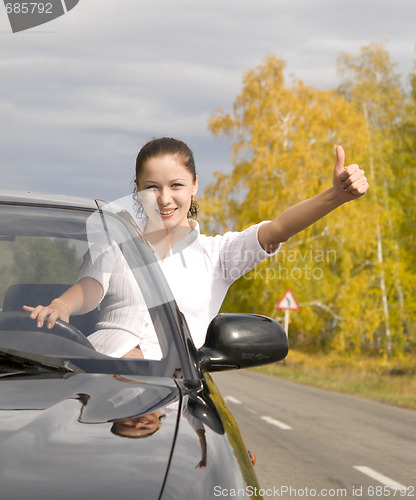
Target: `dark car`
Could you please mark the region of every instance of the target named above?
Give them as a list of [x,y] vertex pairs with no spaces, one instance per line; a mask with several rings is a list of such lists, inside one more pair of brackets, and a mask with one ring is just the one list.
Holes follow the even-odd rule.
[[[241,368],[279,361],[287,355],[288,345],[284,329],[275,321],[261,315],[219,314],[210,324],[204,346],[196,350],[183,315],[177,306],[158,263],[129,213],[117,205],[62,196],[49,196],[26,193],[0,192],[0,499],[145,499],[209,499],[221,496],[258,497],[258,487],[252,463],[237,426],[208,372]],[[84,256],[107,246],[116,245],[138,285],[161,351],[158,359],[131,359],[110,357],[96,351],[88,339],[100,315],[100,307],[83,315],[71,316],[69,323],[58,320],[53,328],[38,327],[21,306],[46,305],[75,282]]]

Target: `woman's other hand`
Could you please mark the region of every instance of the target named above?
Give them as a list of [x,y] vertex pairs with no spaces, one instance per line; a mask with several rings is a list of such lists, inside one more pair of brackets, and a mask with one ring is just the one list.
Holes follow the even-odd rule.
[[36,320],[37,320],[37,327],[40,328],[44,325],[45,320],[47,319],[47,328],[52,329],[57,319],[60,319],[68,323],[70,315],[70,311],[63,301],[59,299],[54,299],[48,306],[44,306],[40,305],[34,307],[23,305],[23,310],[27,311],[31,311],[30,318]]

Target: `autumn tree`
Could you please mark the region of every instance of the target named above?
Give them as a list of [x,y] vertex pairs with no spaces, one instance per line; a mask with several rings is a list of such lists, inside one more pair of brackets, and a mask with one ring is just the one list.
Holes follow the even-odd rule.
[[407,100],[402,112],[403,118],[398,130],[398,134],[394,146],[390,161],[394,169],[394,181],[391,191],[392,196],[401,209],[401,215],[396,222],[399,239],[397,243],[400,250],[400,260],[402,272],[401,280],[403,293],[399,303],[403,303],[402,313],[400,317],[405,350],[416,350],[416,307],[415,294],[416,272],[416,205],[415,201],[416,183],[416,65],[409,77],[409,83],[410,87]]
[[[290,86],[286,85],[284,76],[285,62],[271,55],[259,66],[244,75],[242,89],[229,114],[219,109],[211,118],[208,126],[214,135],[222,134],[231,139],[233,169],[230,174],[217,173],[215,182],[206,189],[204,203],[206,215],[202,221],[208,231],[240,230],[256,222],[274,218],[290,205],[314,195],[330,186],[335,158],[334,149],[337,144],[343,144],[349,162],[364,163],[368,156],[370,134],[364,116],[342,96],[333,91],[315,89],[294,78]],[[269,315],[277,314],[273,306],[289,286],[303,306],[291,321],[292,345],[297,341],[347,351],[360,350],[363,344],[372,343],[371,334],[377,329],[379,321],[378,312],[374,310],[375,292],[371,282],[373,246],[376,237],[370,202],[365,199],[348,204],[285,243],[278,254],[238,281],[232,288],[224,305],[224,309],[263,313]]]
[[394,345],[400,346],[406,326],[406,275],[401,246],[401,229],[405,215],[403,209],[403,196],[396,196],[401,189],[399,179],[402,175],[403,158],[399,162],[397,154],[398,133],[404,118],[403,110],[405,97],[402,87],[400,77],[383,44],[372,43],[362,47],[359,55],[341,54],[338,61],[338,69],[342,79],[339,89],[340,93],[360,112],[364,114],[370,142],[368,153],[368,160],[371,188],[369,195],[374,203],[374,209],[372,213],[376,231],[374,262],[374,276],[377,281],[380,292],[378,301],[382,306],[381,321],[376,333],[376,341],[387,356],[391,356]]

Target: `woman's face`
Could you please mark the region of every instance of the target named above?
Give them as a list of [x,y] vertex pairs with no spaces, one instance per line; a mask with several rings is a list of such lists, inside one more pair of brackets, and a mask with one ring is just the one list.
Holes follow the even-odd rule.
[[115,422],[113,426],[114,432],[118,435],[126,437],[139,438],[148,436],[160,429],[161,425],[159,417],[162,413],[159,411],[153,413],[144,415],[121,421]]
[[141,171],[137,179],[137,187],[142,205],[149,219],[149,226],[160,228],[171,228],[179,226],[189,226],[187,216],[190,207],[192,196],[196,195],[198,185],[197,178],[194,182],[192,174],[183,164],[178,156],[172,155],[152,157],[144,163]]

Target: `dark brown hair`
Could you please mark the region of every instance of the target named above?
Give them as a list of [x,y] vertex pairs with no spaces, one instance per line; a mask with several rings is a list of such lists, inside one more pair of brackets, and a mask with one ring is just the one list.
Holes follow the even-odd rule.
[[[145,162],[152,158],[169,155],[174,156],[178,156],[185,167],[192,175],[194,183],[197,177],[195,163],[193,154],[190,148],[182,141],[174,138],[163,137],[161,138],[153,139],[145,144],[138,153],[136,160],[136,181],[133,196],[136,202],[138,202],[137,189],[137,180]],[[199,206],[197,202],[192,198],[191,204],[188,213],[188,218],[197,218]]]

